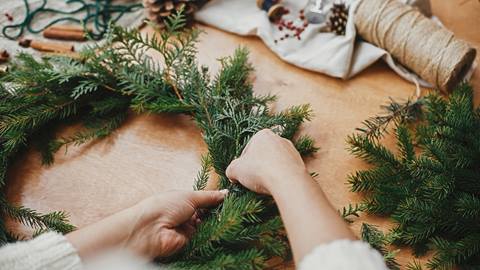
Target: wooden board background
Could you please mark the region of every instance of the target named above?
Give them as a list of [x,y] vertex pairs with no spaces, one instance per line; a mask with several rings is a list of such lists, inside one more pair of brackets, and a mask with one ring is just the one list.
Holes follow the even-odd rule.
[[[206,150],[199,131],[187,116],[165,114],[132,116],[112,137],[80,147],[69,147],[67,155],[61,150],[56,156],[56,163],[50,167],[42,167],[37,153],[30,151],[17,161],[9,173],[9,183],[6,191],[9,200],[45,212],[56,210],[64,210],[70,213],[71,222],[77,226],[82,227],[130,205],[150,195],[170,189],[189,189],[200,165],[200,157]],[[313,135],[321,149],[315,157],[307,160],[308,169],[319,173],[317,180],[334,206],[339,208],[359,198],[350,192],[345,184],[347,174],[366,166],[346,152],[345,138],[365,119],[379,112],[379,106],[385,103],[389,97],[397,99],[407,98],[413,94],[414,86],[400,78],[383,63],[379,62],[352,79],[347,81],[300,69],[281,61],[258,38],[237,36],[205,26],[198,26],[207,33],[201,36],[199,59],[200,63],[207,65],[214,71],[218,69],[217,58],[231,54],[239,46],[245,46],[251,51],[250,58],[256,70],[254,88],[257,94],[275,93],[279,98],[275,105],[277,111],[292,105],[310,103],[315,114],[314,119],[302,127],[302,133]],[[459,37],[464,39],[480,50],[480,2],[476,0],[432,0],[433,12],[450,29]],[[378,218],[362,216],[351,228],[357,233],[362,221],[372,222],[386,229],[389,225],[387,221]],[[480,100],[480,69],[477,69],[472,80],[476,93],[476,105]],[[401,264],[409,260],[408,251],[402,250],[399,257]],[[65,127],[58,134],[66,134],[73,131],[76,127]],[[10,227],[20,231],[26,230],[17,224],[9,223]]]

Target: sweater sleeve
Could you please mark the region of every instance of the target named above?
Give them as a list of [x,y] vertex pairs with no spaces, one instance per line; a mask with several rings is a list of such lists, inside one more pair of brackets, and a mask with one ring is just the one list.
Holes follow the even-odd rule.
[[69,270],[75,270],[82,269],[81,261],[74,247],[67,240],[63,235],[55,232],[47,232],[31,240],[8,244],[0,248],[0,269],[19,270],[36,270],[45,269],[58,270],[62,269]]
[[299,265],[299,270],[314,270],[318,269],[331,270],[362,270],[366,269],[373,270],[388,270],[383,259],[379,252],[370,247],[370,245],[362,241],[342,240],[337,240],[330,243],[317,246],[316,248],[303,258]]

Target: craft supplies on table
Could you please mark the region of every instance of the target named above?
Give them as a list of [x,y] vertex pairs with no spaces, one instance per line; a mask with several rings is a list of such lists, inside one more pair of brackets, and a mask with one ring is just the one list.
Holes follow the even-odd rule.
[[[144,15],[141,0],[83,0],[79,1],[51,0],[15,0],[13,1],[0,1],[0,8],[6,16],[0,16],[0,29],[3,29],[6,34],[1,37],[2,47],[6,49],[14,55],[22,51],[28,50],[30,53],[39,54],[35,50],[19,47],[17,41],[8,39],[7,36],[14,39],[21,35],[22,39],[29,39],[41,42],[46,42],[51,38],[69,40],[66,42],[75,45],[75,50],[79,51],[84,47],[92,44],[92,41],[82,41],[88,39],[100,39],[108,28],[109,21],[113,20],[118,25],[126,27],[138,27],[143,23]],[[60,31],[59,34],[58,28],[66,25],[84,28],[85,38],[79,34]],[[58,29],[53,32],[48,31],[47,38],[42,35],[42,30],[49,29],[52,25]],[[27,19],[24,14],[30,14]],[[94,10],[95,6],[98,10]],[[86,21],[86,25],[82,24]]]
[[[335,77],[346,79],[351,78],[381,58],[397,73],[402,77],[418,85],[431,87],[436,86],[422,79],[417,75],[397,62],[388,51],[363,40],[357,40],[358,35],[355,25],[355,10],[359,2],[355,0],[346,0],[345,4],[349,7],[348,16],[344,35],[337,35],[333,33],[319,33],[324,25],[309,23],[303,30],[299,38],[285,38],[284,27],[280,28],[278,24],[270,21],[265,11],[259,8],[253,0],[218,0],[210,2],[195,14],[195,18],[199,21],[227,31],[242,35],[257,35],[276,54],[285,61],[300,67],[329,75]],[[283,0],[282,4],[289,12],[283,15],[281,20],[288,21],[297,26],[303,22],[298,17],[299,12],[308,6],[309,0]],[[405,3],[414,5],[426,13],[430,12],[430,4],[424,4],[429,0],[398,0]],[[473,67],[465,73],[465,77],[471,75]],[[307,18],[310,10],[304,10]]]

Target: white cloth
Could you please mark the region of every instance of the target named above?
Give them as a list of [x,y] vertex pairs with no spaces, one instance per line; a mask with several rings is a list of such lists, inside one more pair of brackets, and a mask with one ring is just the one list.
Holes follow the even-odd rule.
[[[0,248],[0,269],[17,270],[75,270],[84,269],[123,270],[140,270],[167,269],[160,267],[156,267],[130,255],[120,251],[116,252],[108,252],[83,265],[75,249],[67,240],[63,235],[53,232],[47,232],[31,240],[9,244]],[[344,240],[338,240],[317,247],[301,261],[298,267],[299,270],[362,270],[366,269],[373,270],[387,270],[381,255],[366,243],[360,241]]]
[[[347,79],[357,74],[382,57],[392,69],[405,79],[430,88],[428,83],[395,62],[388,52],[364,41],[356,40],[356,31],[353,17],[358,0],[347,0],[351,5],[349,11],[349,17],[346,28],[346,35],[338,36],[332,33],[319,33],[320,25],[310,24],[301,35],[302,39],[289,38],[280,42],[280,37],[286,34],[269,21],[265,11],[258,8],[254,0],[213,0],[196,13],[195,18],[199,21],[226,31],[242,35],[257,35],[276,54],[285,61],[300,67],[340,78]],[[298,18],[299,10],[305,8],[308,2],[307,0],[286,0],[282,2],[290,10],[290,14],[284,15],[283,19],[301,22]],[[429,5],[425,5],[426,0],[400,0],[406,3],[415,5],[424,8],[424,12],[429,13]]]

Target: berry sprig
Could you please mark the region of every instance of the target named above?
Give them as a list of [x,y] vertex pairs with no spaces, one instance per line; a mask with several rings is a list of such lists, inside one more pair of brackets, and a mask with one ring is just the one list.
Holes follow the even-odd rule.
[[[281,19],[276,22],[277,28],[282,34],[281,38],[273,40],[276,45],[279,41],[283,41],[289,38],[296,38],[297,40],[301,40],[301,35],[309,25],[308,21],[307,21],[304,13],[304,9],[301,9],[298,13],[298,18],[290,20],[286,19]],[[285,8],[285,14],[289,14],[291,11]]]

